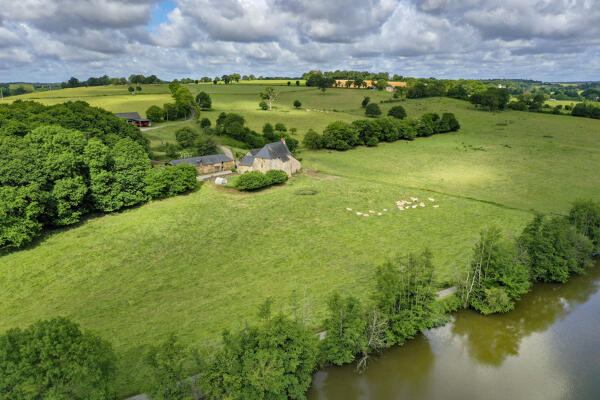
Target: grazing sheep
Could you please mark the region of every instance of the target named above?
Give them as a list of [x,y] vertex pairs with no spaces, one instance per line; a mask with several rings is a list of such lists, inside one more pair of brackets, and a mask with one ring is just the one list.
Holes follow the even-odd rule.
[[373,214],[375,213],[375,211],[371,210],[368,211]]
[[380,216],[383,214],[380,212],[378,212],[377,215]]
[[411,201],[418,201],[418,198],[410,197]]
[[417,205],[412,205],[412,207],[413,209],[417,207]]
[[429,201],[433,202],[436,200],[434,199],[430,197],[431,198],[428,198]]
[[382,210],[385,212],[389,211],[385,208]]
[[400,210],[404,210],[404,207],[400,206],[397,208]]
[[362,212],[356,212],[356,215],[360,215],[358,216],[362,215]]
[[346,210],[351,211],[352,211],[352,208],[346,208]]
[[370,215],[366,213],[362,215],[365,217],[369,217]]
[[439,208],[439,205],[435,205],[432,207],[436,208]]
[[422,201],[419,205],[421,207],[425,207],[425,205]]

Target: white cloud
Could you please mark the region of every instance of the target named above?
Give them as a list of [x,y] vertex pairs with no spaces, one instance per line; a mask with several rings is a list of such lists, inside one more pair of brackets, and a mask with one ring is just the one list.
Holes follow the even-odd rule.
[[[263,75],[296,75],[310,69],[334,69],[387,70],[405,75],[451,77],[522,77],[556,80],[596,79],[600,55],[600,8],[594,0],[340,0],[321,1],[301,0],[175,0],[176,7],[164,22],[150,31],[147,27],[156,0],[0,0],[0,42],[2,75],[18,80],[65,80],[72,74],[84,79],[93,74],[124,76],[134,73],[154,73],[164,78],[211,75],[235,72]],[[578,59],[577,68],[572,67],[573,58]]]

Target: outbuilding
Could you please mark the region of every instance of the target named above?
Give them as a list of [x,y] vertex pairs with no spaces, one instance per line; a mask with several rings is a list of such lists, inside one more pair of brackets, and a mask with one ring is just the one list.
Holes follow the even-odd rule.
[[212,155],[200,156],[189,158],[169,161],[171,165],[178,165],[183,163],[187,163],[196,167],[199,175],[211,174],[216,172],[231,171],[235,166],[235,160],[224,154],[216,154]]
[[126,113],[115,113],[115,115],[119,118],[125,119],[127,122],[135,125],[139,127],[147,127],[151,126],[151,122],[149,119],[141,118],[141,116],[136,112],[128,112]]

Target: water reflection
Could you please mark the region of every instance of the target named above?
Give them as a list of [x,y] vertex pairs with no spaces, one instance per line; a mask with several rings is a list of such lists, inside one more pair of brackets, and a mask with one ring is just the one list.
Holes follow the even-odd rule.
[[534,291],[523,296],[522,301],[518,303],[516,309],[510,313],[485,317],[472,311],[465,311],[457,314],[451,328],[452,333],[465,339],[467,350],[470,356],[482,363],[495,366],[500,366],[507,356],[518,356],[520,344],[523,338],[528,336],[535,332],[541,332],[547,330],[549,326],[566,317],[578,304],[585,303],[598,289],[600,277],[600,268],[595,268],[585,275],[573,278],[569,285],[551,284],[537,285]]
[[468,399],[472,398],[501,399],[600,399],[600,306],[600,267],[592,269],[586,276],[574,278],[566,285],[537,285],[533,292],[525,295],[515,311],[503,315],[487,317],[468,311],[458,313],[451,324],[428,331],[402,347],[391,349],[371,364],[364,374],[355,373],[353,365],[324,369],[316,374],[308,398],[312,400],[391,399]]

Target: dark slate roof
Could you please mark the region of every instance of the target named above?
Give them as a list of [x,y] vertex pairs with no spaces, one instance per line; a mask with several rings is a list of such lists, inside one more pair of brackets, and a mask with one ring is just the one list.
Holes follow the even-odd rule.
[[194,157],[185,159],[176,160],[172,160],[170,163],[173,165],[178,165],[184,163],[190,164],[194,166],[198,166],[216,164],[224,162],[228,162],[233,161],[233,159],[224,154],[214,154],[216,155],[211,155]]
[[251,149],[244,157],[239,164],[241,166],[252,166],[255,158],[270,159],[274,159],[278,158],[284,160],[282,161],[287,161],[291,155],[291,153],[288,148],[284,141],[281,141],[270,143],[259,149]]
[[269,159],[276,159],[278,158],[284,161],[288,161],[288,156],[291,156],[291,153],[288,148],[284,141],[280,141],[267,144],[255,155],[256,158]]
[[119,117],[117,118],[122,118],[132,120],[137,120],[142,119],[138,112],[128,112],[126,113],[115,113],[115,116]]

